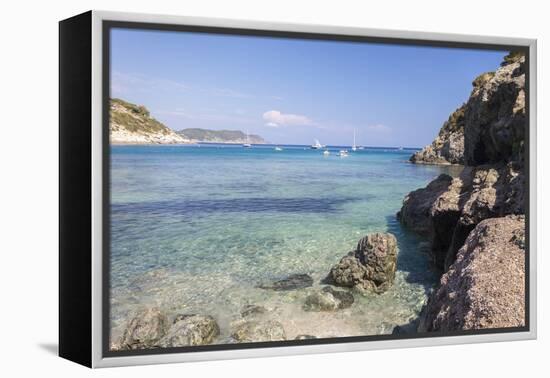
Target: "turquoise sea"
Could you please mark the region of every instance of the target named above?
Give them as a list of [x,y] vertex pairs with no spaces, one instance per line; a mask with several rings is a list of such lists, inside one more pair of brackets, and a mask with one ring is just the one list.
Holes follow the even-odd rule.
[[[301,333],[324,337],[366,335],[385,333],[417,316],[437,276],[430,268],[424,240],[402,228],[395,217],[406,193],[425,185],[437,175],[452,168],[409,164],[407,160],[413,151],[387,148],[367,148],[349,153],[348,157],[337,157],[338,148],[332,148],[329,156],[305,146],[281,146],[284,151],[275,151],[274,146],[203,145],[111,146],[111,306],[112,338],[118,337],[129,313],[143,306],[158,306],[170,313],[200,313],[214,316],[222,328],[218,342],[228,342],[232,322],[240,318],[240,311],[247,304],[263,305],[270,310],[268,316],[282,323],[289,339]],[[258,289],[258,285],[296,273],[310,273],[317,287],[333,265],[356,245],[359,239],[370,232],[387,231],[396,235],[399,244],[398,271],[394,286],[382,295],[355,295],[355,302],[351,308],[331,313],[306,312],[301,309],[309,289],[281,292]]]

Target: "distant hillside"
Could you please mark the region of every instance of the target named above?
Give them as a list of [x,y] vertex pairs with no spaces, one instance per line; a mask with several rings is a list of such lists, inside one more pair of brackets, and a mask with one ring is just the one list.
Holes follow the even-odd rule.
[[[239,130],[212,130],[197,128],[189,128],[177,131],[178,134],[187,139],[203,142],[224,143],[246,143],[247,141],[246,134]],[[257,135],[249,134],[248,143],[255,144],[263,144],[267,143],[263,138]]]
[[178,134],[151,116],[148,110],[143,106],[130,103],[120,99],[111,99],[110,106],[110,139],[112,144],[161,144],[184,143],[191,143],[188,139]]

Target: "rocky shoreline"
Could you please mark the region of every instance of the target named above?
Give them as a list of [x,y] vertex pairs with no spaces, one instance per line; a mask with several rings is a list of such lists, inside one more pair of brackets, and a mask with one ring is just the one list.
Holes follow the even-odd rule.
[[525,325],[525,208],[526,184],[524,160],[525,116],[525,57],[518,53],[510,53],[495,72],[482,74],[474,80],[472,92],[468,101],[452,114],[433,143],[411,157],[411,163],[442,164],[464,164],[464,169],[458,177],[440,175],[426,186],[407,195],[397,216],[404,226],[430,239],[430,257],[435,266],[443,272],[439,285],[431,294],[421,316],[415,324],[419,332],[511,327],[519,327]]
[[[155,307],[146,307],[129,314],[122,335],[111,343],[111,350],[128,350],[207,345],[217,342],[241,343],[288,340],[289,335],[285,327],[278,318],[275,309],[256,304],[249,304],[242,308],[239,315],[229,323],[229,339],[220,339],[220,326],[218,320],[207,314],[194,314],[170,313]],[[355,250],[342,258],[340,262],[333,266],[325,280],[315,287],[313,278],[307,274],[292,274],[284,278],[267,283],[263,283],[257,286],[261,290],[277,292],[294,292],[302,294],[295,299],[302,302],[301,309],[306,313],[336,313],[350,308],[355,302],[354,294],[363,295],[368,293],[381,294],[393,285],[397,263],[397,243],[394,235],[387,233],[374,233],[366,236],[359,241]],[[316,335],[299,333],[295,336],[295,340],[314,339]]]
[[[471,97],[448,118],[433,143],[411,157],[411,163],[421,164],[460,165],[464,168],[455,178],[442,173],[425,187],[411,192],[405,197],[397,217],[402,225],[429,240],[429,254],[434,267],[441,272],[439,283],[428,295],[427,302],[417,318],[409,319],[409,323],[388,328],[395,335],[423,332],[455,331],[490,328],[519,327],[525,325],[525,214],[526,184],[524,160],[525,100],[525,59],[522,55],[511,53],[494,73],[485,73],[474,80]],[[204,345],[219,343],[247,343],[252,342],[313,339],[318,335],[288,331],[274,309],[258,303],[249,303],[222,325],[228,338],[221,338],[221,321],[208,314],[166,312],[152,305],[129,314],[122,333],[111,345],[111,350],[126,350]],[[398,246],[395,236],[389,233],[371,233],[359,240],[356,248],[345,255],[328,271],[328,275],[319,283],[306,273],[292,274],[270,282],[256,283],[259,291],[302,293],[291,298],[304,313],[343,314],[358,303],[357,296],[382,295],[393,286],[397,270]]]

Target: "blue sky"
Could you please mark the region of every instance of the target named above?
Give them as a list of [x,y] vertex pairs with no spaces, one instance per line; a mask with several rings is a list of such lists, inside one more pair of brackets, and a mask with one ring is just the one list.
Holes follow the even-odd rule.
[[431,142],[450,113],[468,99],[473,79],[480,73],[495,70],[507,52],[393,45],[202,34],[198,33],[113,29],[111,41],[111,96],[146,106],[155,118],[176,130],[192,127],[215,129],[237,129],[260,135],[271,143],[312,144],[314,137],[324,144],[351,145],[355,128],[358,145],[421,147]]

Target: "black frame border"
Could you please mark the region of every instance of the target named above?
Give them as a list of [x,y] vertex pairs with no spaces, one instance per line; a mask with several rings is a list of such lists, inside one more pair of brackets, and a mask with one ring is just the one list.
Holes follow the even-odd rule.
[[[494,44],[475,42],[453,42],[436,40],[362,36],[354,35],[255,29],[141,22],[109,20],[102,20],[102,27],[102,164],[103,194],[102,213],[103,218],[102,263],[102,319],[101,323],[102,341],[101,349],[103,358],[199,352],[318,345],[323,345],[378,341],[432,338],[525,332],[530,332],[530,215],[530,171],[529,167],[530,133],[530,47],[522,45]],[[110,351],[110,192],[110,147],[109,130],[110,74],[110,33],[111,29],[132,29],[162,32],[184,32],[225,35],[327,41],[334,41],[426,47],[506,51],[522,51],[525,55],[525,76],[526,114],[525,147],[524,151],[526,184],[525,227],[526,238],[525,259],[525,327],[498,328],[444,332],[430,332],[405,335],[369,335],[345,337],[230,344],[214,344],[210,345],[121,351]]]

